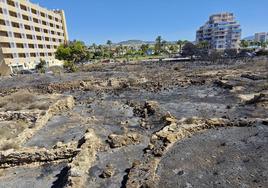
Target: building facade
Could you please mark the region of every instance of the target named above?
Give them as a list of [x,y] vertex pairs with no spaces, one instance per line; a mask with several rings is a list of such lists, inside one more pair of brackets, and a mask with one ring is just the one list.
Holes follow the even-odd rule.
[[210,47],[210,48],[219,50],[230,49],[235,49],[239,48],[241,37],[241,33],[242,31],[239,23],[236,21],[233,13],[218,13],[220,14],[215,14],[211,16],[210,15],[209,21],[205,23],[206,24],[201,27],[200,27],[196,34],[196,41],[197,43],[205,41],[207,41]]
[[255,33],[255,37],[254,37],[256,42],[262,42],[260,43],[264,42],[267,42],[268,40],[268,32],[262,32],[260,33]]
[[0,63],[3,62],[13,69],[33,69],[36,65],[40,63],[40,59],[45,60],[48,64],[48,66],[59,65],[63,63],[55,58],[55,52],[58,46],[68,41],[68,35],[64,11],[60,10],[48,10],[30,2],[29,0],[0,0]]

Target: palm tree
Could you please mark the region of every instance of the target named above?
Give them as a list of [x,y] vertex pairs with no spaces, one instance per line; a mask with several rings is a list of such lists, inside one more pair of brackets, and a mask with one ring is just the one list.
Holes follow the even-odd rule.
[[97,46],[95,43],[94,44],[93,42],[92,47],[95,54]]
[[179,40],[178,39],[177,44],[179,47],[179,51],[181,52],[182,51],[182,47],[187,43],[189,42],[186,40]]
[[111,59],[112,57],[112,41],[110,40],[108,40],[106,44],[109,46],[109,55]]
[[160,36],[158,36],[155,41],[156,42],[155,45],[155,52],[156,54],[160,54],[161,52],[162,41],[162,37]]
[[209,49],[209,45],[210,46],[208,41],[202,41],[198,43],[198,47],[204,49]]

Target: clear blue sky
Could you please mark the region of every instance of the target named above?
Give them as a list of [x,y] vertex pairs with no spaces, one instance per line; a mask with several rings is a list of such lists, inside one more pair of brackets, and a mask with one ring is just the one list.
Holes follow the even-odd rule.
[[95,43],[99,44],[104,43],[109,39],[115,42],[131,39],[154,40],[159,34],[166,40],[176,40],[181,39],[194,40],[196,29],[207,21],[210,14],[226,11],[235,13],[238,20],[241,23],[243,31],[243,37],[251,35],[256,32],[268,31],[268,0],[31,0],[32,2],[37,3],[50,9],[64,9],[66,13],[70,39],[84,40],[87,44]]

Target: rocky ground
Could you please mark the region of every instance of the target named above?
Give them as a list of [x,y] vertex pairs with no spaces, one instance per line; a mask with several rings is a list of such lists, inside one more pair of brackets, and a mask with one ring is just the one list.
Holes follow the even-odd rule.
[[199,187],[267,187],[268,179],[268,59],[260,58],[246,61],[231,61],[218,63],[200,62],[114,64],[86,66],[83,72],[68,74],[46,75],[22,75],[11,78],[1,78],[0,83],[0,188],[23,188],[34,187],[38,188],[57,187],[109,187],[113,188],[124,187],[136,188],[141,187]]

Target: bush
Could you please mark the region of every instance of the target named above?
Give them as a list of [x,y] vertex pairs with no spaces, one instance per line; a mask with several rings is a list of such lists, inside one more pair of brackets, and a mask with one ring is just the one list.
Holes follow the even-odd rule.
[[47,64],[45,60],[41,59],[40,58],[40,63],[36,66],[36,70],[37,68],[38,72],[43,73],[45,73],[46,64]]
[[65,69],[69,72],[76,72],[78,69],[76,65],[72,62],[68,61],[65,61],[63,66],[64,68]]
[[189,42],[185,44],[182,49],[182,55],[186,57],[190,56],[191,58],[195,55],[196,55],[198,50],[196,46],[193,44]]

